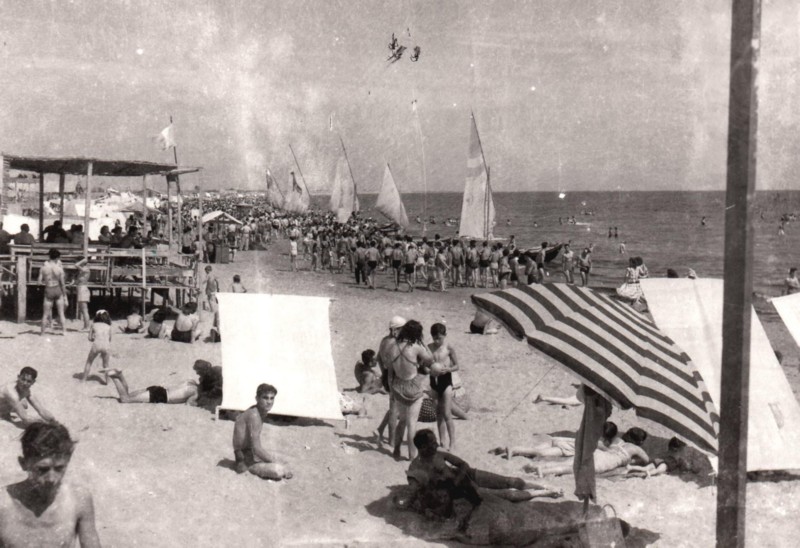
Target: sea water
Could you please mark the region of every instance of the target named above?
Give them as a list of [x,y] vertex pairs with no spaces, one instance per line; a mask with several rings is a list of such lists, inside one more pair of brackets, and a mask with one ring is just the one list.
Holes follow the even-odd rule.
[[[571,241],[575,251],[594,243],[592,285],[616,285],[621,284],[629,256],[642,256],[652,276],[666,276],[666,268],[673,268],[684,278],[691,267],[699,277],[721,278],[723,273],[725,192],[572,192],[562,198],[555,192],[497,193],[493,195],[496,212],[495,236],[507,239],[512,235],[525,247],[535,247],[546,241],[550,243]],[[800,211],[800,192],[778,192],[758,192],[753,207],[754,250],[753,255],[753,291],[772,296],[780,295],[789,267],[800,266],[800,221],[785,223],[785,235],[778,235],[781,215]],[[443,238],[457,235],[457,228],[444,225],[446,218],[459,218],[461,210],[462,193],[403,194],[403,200],[411,225],[408,230],[415,236],[440,234]],[[376,195],[360,195],[362,215],[380,220],[384,217],[374,209]],[[311,206],[323,209],[327,206],[327,197],[315,196]],[[422,221],[435,216],[436,224],[415,222],[418,215]],[[557,264],[551,264],[550,274],[559,277]],[[620,253],[620,246],[624,241],[627,253]],[[576,224],[568,223],[574,217]]]

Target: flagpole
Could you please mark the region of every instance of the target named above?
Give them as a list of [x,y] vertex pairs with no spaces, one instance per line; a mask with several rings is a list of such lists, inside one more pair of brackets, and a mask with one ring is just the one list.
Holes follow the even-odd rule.
[[299,173],[304,184],[304,186],[309,197],[310,199],[310,193],[306,184],[303,174],[296,156],[292,147],[290,143],[289,145],[290,151],[291,151],[297,167]]
[[716,533],[717,547],[744,547],[745,541],[749,394],[751,343],[753,226],[752,221],[752,200],[755,195],[757,130],[757,75],[760,41],[761,1],[757,0],[734,0],[732,4],[732,23],[731,30],[726,197],[723,314],[722,322],[723,334],[720,403],[719,462]]

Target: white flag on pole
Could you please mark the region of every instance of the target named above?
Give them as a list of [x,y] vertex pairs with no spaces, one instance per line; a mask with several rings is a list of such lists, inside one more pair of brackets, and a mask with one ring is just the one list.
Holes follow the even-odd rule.
[[160,133],[157,140],[163,151],[176,146],[174,135],[174,128],[172,124],[163,129]]

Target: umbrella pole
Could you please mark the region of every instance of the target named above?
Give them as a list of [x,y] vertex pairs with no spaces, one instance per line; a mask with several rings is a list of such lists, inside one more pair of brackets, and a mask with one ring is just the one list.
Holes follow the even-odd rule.
[[760,35],[760,0],[734,0],[732,10],[727,174],[725,229],[723,336],[721,379],[719,454],[719,475],[717,499],[717,547],[743,547],[745,540],[746,488],[750,357],[750,337],[752,294],[752,259],[753,239],[751,203],[755,191],[757,126],[757,94],[756,81]]

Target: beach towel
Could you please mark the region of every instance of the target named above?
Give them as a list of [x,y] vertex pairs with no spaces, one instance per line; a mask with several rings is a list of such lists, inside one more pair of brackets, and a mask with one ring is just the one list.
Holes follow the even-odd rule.
[[[755,311],[752,311],[747,470],[751,471],[800,469],[800,408]],[[715,403],[719,402],[721,376],[723,279],[669,279],[641,279],[643,291],[656,324],[687,352],[705,381],[707,389]]]
[[329,302],[328,298],[258,294],[217,293],[222,340],[223,400],[218,410],[244,410],[255,404],[256,387],[263,382],[276,386],[278,392],[271,414],[324,419],[343,420],[331,349],[331,340],[329,322]]

